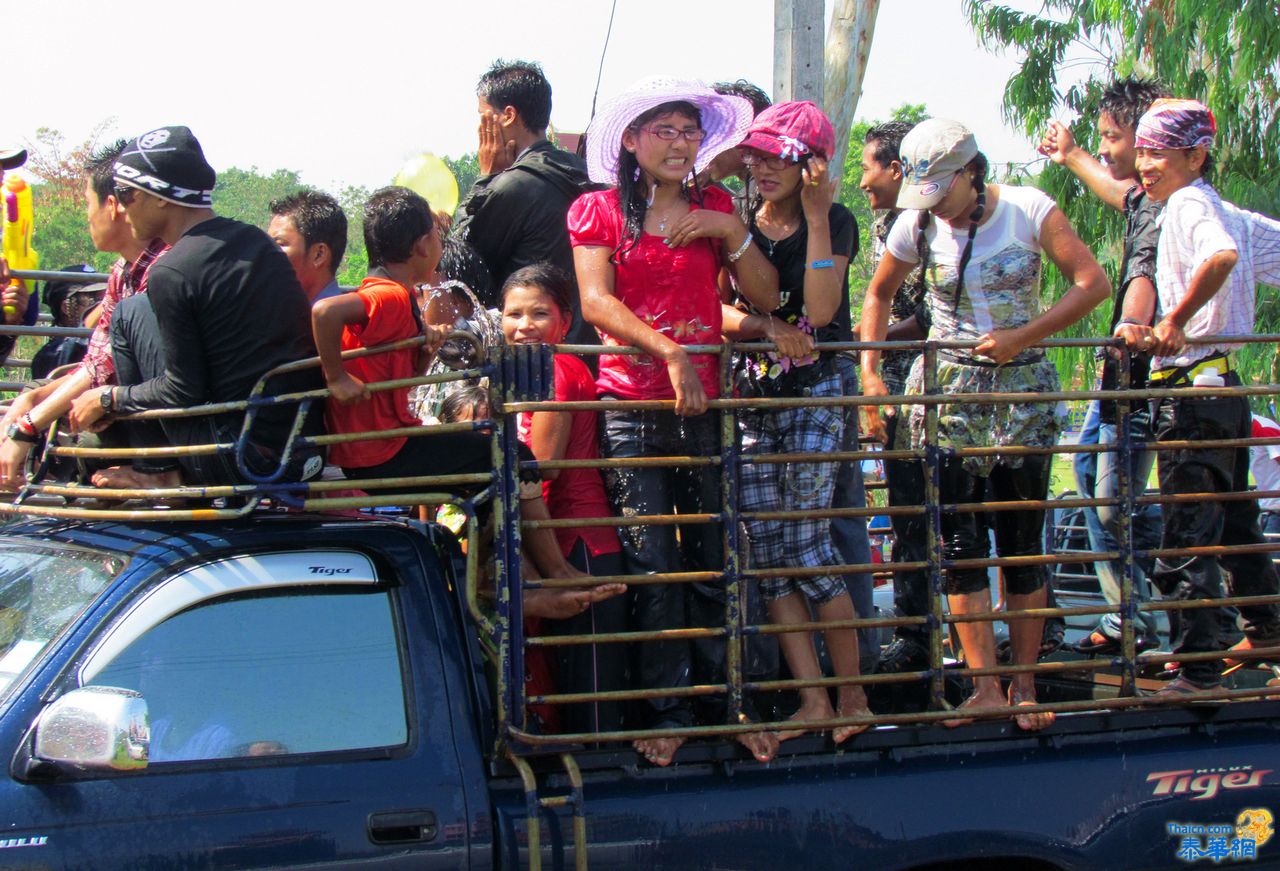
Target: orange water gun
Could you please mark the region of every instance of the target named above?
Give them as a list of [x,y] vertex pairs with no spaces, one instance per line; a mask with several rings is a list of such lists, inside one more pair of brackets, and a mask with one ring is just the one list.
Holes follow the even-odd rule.
[[[32,244],[34,214],[31,188],[24,179],[12,174],[4,176],[3,189],[3,225],[2,250],[11,270],[35,270],[39,268],[39,256]],[[16,314],[14,307],[5,305],[4,313],[10,316]],[[12,279],[9,286],[19,286],[19,279]]]

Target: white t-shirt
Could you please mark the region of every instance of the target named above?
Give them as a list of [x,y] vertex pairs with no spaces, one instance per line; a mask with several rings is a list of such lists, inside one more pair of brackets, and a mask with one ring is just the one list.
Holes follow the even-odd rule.
[[[1254,333],[1256,282],[1280,285],[1280,223],[1223,201],[1211,186],[1201,179],[1172,193],[1158,221],[1160,229],[1156,281],[1161,312],[1172,312],[1188,293],[1193,275],[1217,251],[1237,251],[1238,262],[1221,289],[1191,317],[1184,330],[1188,337],[1219,335],[1246,335]],[[1202,345],[1188,346],[1179,356],[1154,358],[1153,368],[1190,365],[1196,360],[1236,348],[1238,344],[1222,343],[1212,346]]]
[[[1250,447],[1250,469],[1259,491],[1269,491],[1280,490],[1280,445],[1265,445]],[[1271,438],[1280,437],[1280,426],[1274,421],[1255,413],[1253,416],[1251,438]],[[1280,512],[1280,498],[1259,499],[1259,506],[1262,511]]]
[[[995,329],[1007,329],[1023,325],[1041,313],[1040,287],[1041,265],[1040,230],[1045,219],[1056,206],[1052,199],[1036,188],[1000,185],[998,199],[990,219],[978,228],[964,279],[963,298],[955,301],[958,265],[968,239],[968,227],[957,231],[938,219],[931,220],[925,236],[930,252],[926,279],[926,300],[932,314],[931,339],[974,339]],[[920,214],[918,210],[906,210],[895,223],[886,241],[887,251],[898,260],[914,264],[919,262],[916,245]]]

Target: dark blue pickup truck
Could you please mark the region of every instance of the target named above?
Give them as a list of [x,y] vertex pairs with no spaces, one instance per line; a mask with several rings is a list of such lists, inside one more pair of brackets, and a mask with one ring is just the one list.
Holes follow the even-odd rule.
[[788,742],[773,763],[755,763],[737,743],[691,742],[671,769],[649,768],[628,746],[560,747],[519,755],[496,734],[490,682],[457,576],[454,540],[418,523],[264,513],[238,522],[143,524],[28,519],[6,527],[0,537],[0,755],[8,763],[0,785],[0,867],[111,869],[174,868],[683,868],[784,869],[989,867],[1027,869],[1168,868],[1187,864],[1268,865],[1280,862],[1271,816],[1280,808],[1280,708],[1274,700],[1061,715],[1052,730],[1031,736],[1000,720],[948,730],[938,725],[881,726],[837,751],[820,735]]

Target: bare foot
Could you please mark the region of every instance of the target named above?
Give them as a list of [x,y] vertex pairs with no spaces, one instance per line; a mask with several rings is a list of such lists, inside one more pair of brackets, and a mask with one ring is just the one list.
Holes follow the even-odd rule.
[[[1045,728],[1054,722],[1056,715],[1052,712],[1034,712],[1023,714],[1016,714],[1013,719],[1019,728],[1029,731],[1038,731]],[[1015,682],[1010,684],[1008,695],[1009,706],[1033,706],[1037,704],[1034,687],[1020,686]]]
[[141,473],[129,466],[117,466],[101,470],[93,474],[91,480],[95,487],[107,489],[159,489],[179,487],[182,483],[178,470],[156,473]]
[[[985,686],[978,689],[963,702],[956,710],[991,708],[1004,706],[1005,700],[997,687]],[[974,717],[943,720],[943,725],[949,728],[953,728],[974,723]]]
[[[839,717],[854,717],[871,716],[872,712],[869,708],[864,690],[860,687],[842,687],[839,693]],[[870,724],[852,724],[838,727],[833,732],[833,740],[837,745],[852,737],[865,731],[870,728]]]
[[662,767],[668,766],[672,761],[677,750],[684,742],[684,738],[653,738],[637,740],[633,744],[634,748],[640,753],[652,764]]
[[537,588],[525,591],[523,605],[524,615],[556,619],[565,619],[583,613],[593,604],[613,597],[626,591],[627,585],[619,583],[610,583],[582,589],[566,588]]
[[[826,692],[824,688],[821,699],[805,702],[797,712],[788,718],[787,722],[825,720],[833,718],[835,714],[834,710],[826,699]],[[779,731],[775,733],[778,741],[787,741],[805,734],[811,730],[807,728]]]
[[776,754],[779,746],[779,739],[772,732],[753,732],[738,734],[735,739],[749,750],[757,761],[768,762],[772,760]]

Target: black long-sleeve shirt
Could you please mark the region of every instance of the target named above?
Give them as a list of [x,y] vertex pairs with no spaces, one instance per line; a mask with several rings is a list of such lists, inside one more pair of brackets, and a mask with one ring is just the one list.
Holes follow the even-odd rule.
[[[165,365],[165,373],[139,384],[121,387],[116,396],[119,413],[244,400],[262,375],[276,366],[315,355],[308,302],[285,255],[260,228],[217,216],[190,229],[151,267],[148,292],[160,331]],[[314,371],[306,376],[285,378],[276,393],[320,380]]]

